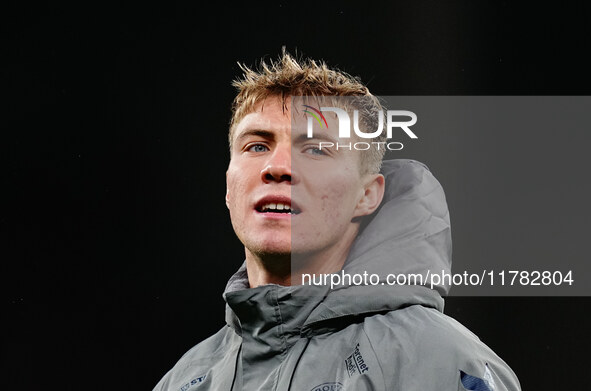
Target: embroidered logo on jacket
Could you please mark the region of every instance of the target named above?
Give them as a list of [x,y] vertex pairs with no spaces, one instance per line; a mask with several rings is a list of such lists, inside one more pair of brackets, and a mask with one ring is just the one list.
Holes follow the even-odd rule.
[[370,369],[365,362],[359,348],[359,344],[357,344],[352,354],[345,359],[345,364],[349,377],[350,377],[356,374],[361,374],[366,372]]
[[191,380],[180,388],[180,391],[185,391],[187,390],[194,385],[202,383],[205,380],[206,376],[207,375],[203,375]]
[[490,370],[488,364],[485,364],[485,369],[484,373],[483,378],[475,377],[477,376],[470,375],[461,370],[460,371],[460,379],[462,384],[464,388],[468,390],[483,391],[495,391],[496,387]]
[[314,387],[309,391],[344,391],[344,389],[343,385],[339,382],[330,382],[328,383],[324,383]]

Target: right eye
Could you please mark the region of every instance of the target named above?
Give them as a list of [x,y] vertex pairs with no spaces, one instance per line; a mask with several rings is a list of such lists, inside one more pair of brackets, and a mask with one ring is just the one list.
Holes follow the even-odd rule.
[[262,144],[253,144],[247,148],[247,151],[256,153],[265,152],[269,150],[268,147]]

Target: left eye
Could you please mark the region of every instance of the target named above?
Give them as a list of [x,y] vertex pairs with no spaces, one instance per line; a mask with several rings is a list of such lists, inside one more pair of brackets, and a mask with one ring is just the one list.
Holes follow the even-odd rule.
[[306,153],[307,153],[315,155],[324,155],[326,154],[323,150],[318,147],[320,146],[309,146],[303,151]]
[[265,146],[261,144],[257,144],[250,146],[248,149],[248,151],[255,152],[264,152],[268,150],[269,149]]

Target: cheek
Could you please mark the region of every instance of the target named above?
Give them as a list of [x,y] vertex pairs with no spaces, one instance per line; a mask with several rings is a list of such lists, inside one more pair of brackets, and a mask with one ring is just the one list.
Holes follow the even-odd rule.
[[244,196],[246,187],[244,182],[239,175],[234,174],[229,172],[227,179],[227,195],[229,207],[231,212],[235,211],[236,206],[246,199]]
[[229,171],[227,178],[227,204],[232,225],[236,234],[240,237],[245,228],[245,218],[246,214],[245,207],[246,200],[245,193],[245,184],[240,179],[240,175],[232,175]]
[[226,175],[226,184],[229,197],[233,198],[233,202],[237,203],[244,199],[254,188],[256,186],[257,180],[260,180],[260,174],[261,170],[256,163],[246,161],[239,157],[234,157],[230,163]]
[[337,221],[345,217],[349,217],[351,215],[356,203],[356,195],[357,189],[354,183],[350,179],[345,177],[346,178],[335,178],[339,180],[334,180],[325,187],[324,191],[320,197],[320,206],[322,214],[328,219],[332,221]]

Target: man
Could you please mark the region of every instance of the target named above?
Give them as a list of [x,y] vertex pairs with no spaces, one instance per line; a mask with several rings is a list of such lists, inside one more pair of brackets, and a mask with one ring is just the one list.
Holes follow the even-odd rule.
[[[357,126],[374,130],[380,126],[378,113],[384,108],[358,79],[310,60],[298,62],[285,51],[280,59],[255,71],[244,67],[244,77],[234,83],[239,91],[234,103],[229,135],[231,157],[227,173],[226,201],[235,232],[245,247],[245,263],[228,282],[224,295],[227,305],[227,326],[186,353],[156,386],[154,390],[323,390],[520,390],[518,381],[511,369],[473,334],[442,312],[443,298],[449,287],[442,285],[432,288],[423,284],[395,285],[388,283],[387,275],[422,275],[451,269],[451,245],[449,217],[442,188],[424,165],[411,160],[382,161],[385,144],[378,142],[366,151],[334,147],[343,141],[337,115],[325,115],[317,108],[332,106],[359,113]],[[377,281],[334,285],[311,283],[317,275],[332,280],[332,276],[376,276]]]

